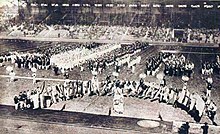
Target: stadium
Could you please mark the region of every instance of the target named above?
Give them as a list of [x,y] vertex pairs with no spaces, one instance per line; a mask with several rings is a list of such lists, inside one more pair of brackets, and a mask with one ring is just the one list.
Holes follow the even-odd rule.
[[219,109],[220,101],[220,10],[220,1],[216,0],[125,0],[95,0],[91,1],[85,0],[18,0],[15,5],[11,0],[12,7],[4,6],[0,8],[1,15],[0,28],[0,107],[1,133],[38,133],[125,133],[175,133],[179,134],[196,133],[220,133],[220,113]]

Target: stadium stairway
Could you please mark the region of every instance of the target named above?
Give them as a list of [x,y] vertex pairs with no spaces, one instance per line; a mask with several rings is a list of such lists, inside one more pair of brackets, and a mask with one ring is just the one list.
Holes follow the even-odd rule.
[[46,36],[44,35],[47,35],[50,31],[51,30],[46,30],[46,29],[42,31],[35,37],[40,37],[41,38]]

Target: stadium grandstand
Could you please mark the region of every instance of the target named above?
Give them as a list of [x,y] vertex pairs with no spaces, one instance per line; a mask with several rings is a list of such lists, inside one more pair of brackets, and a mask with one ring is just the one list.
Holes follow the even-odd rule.
[[[143,25],[160,26],[164,25],[168,27],[179,28],[184,28],[188,27],[197,28],[219,28],[219,14],[220,2],[216,1],[212,1],[194,0],[195,1],[185,0],[178,1],[172,0],[144,0],[140,1],[136,0],[113,0],[109,1],[101,0],[88,1],[84,0],[63,0],[65,1],[59,0],[30,0],[25,4],[27,5],[25,9],[20,9],[20,17],[27,20],[30,19],[36,23],[44,22],[48,24],[84,24],[88,25],[92,24],[107,25],[124,25],[139,26]],[[130,23],[132,19],[135,20]]]

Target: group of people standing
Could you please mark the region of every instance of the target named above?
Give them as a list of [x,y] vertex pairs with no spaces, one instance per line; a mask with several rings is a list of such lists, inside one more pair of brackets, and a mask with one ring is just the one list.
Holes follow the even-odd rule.
[[217,55],[215,60],[212,62],[206,62],[202,63],[201,73],[203,77],[210,75],[216,74],[220,74],[220,64],[219,55]]
[[170,53],[160,53],[150,58],[146,61],[146,66],[145,73],[146,75],[150,75],[155,76],[156,74],[159,70],[162,65],[164,59],[165,59],[171,55]]
[[130,62],[130,58],[127,57],[133,56],[138,50],[143,50],[148,48],[148,44],[143,42],[135,42],[137,43],[129,44],[121,44],[121,47],[114,50],[107,54],[106,54],[99,58],[91,60],[88,61],[88,68],[92,71],[103,72],[98,70],[104,70],[109,66],[114,65],[116,72],[119,73],[120,67],[123,64],[127,64]]
[[186,60],[185,56],[181,55],[177,55],[169,53],[159,53],[158,55],[154,56],[146,61],[146,65],[145,74],[150,75],[151,75],[155,76],[158,71],[159,71],[160,67],[162,67],[164,64],[164,71],[163,71],[165,75],[172,76],[186,76],[190,78],[192,75],[194,67],[194,64],[191,62]]
[[0,63],[1,67],[5,62],[12,62],[10,63],[15,64],[16,67],[21,68],[30,69],[34,67],[38,69],[49,69],[50,67],[50,58],[47,56],[42,54],[36,53],[24,53],[13,52],[9,53],[4,56],[0,56]]
[[179,56],[172,54],[167,58],[163,60],[163,61],[165,65],[164,74],[170,76],[186,76],[190,78],[192,75],[194,67],[194,64],[192,62],[188,61],[187,60],[184,55],[177,55]]
[[13,62],[15,62],[15,66],[19,67],[17,68],[22,68],[29,69],[33,68],[33,67],[37,69],[48,69],[46,70],[50,69],[51,65],[50,63],[50,59],[49,57],[45,55],[38,54],[32,53],[34,54],[26,54],[22,55],[24,54],[19,55],[21,54],[16,55],[15,61]]
[[201,96],[196,93],[190,93],[187,87],[187,84],[184,84],[182,89],[178,89],[173,87],[168,87],[164,78],[162,79],[160,85],[152,82],[145,82],[142,78],[138,81],[120,80],[115,77],[107,76],[104,81],[99,81],[97,75],[94,75],[91,80],[87,81],[71,81],[67,79],[63,84],[46,85],[44,81],[42,87],[38,87],[30,92],[30,90],[21,92],[18,96],[15,96],[14,100],[16,109],[25,109],[30,108],[35,109],[49,107],[53,104],[63,101],[85,96],[91,96],[95,95],[100,96],[113,96],[113,109],[121,115],[124,111],[123,104],[124,106],[124,97],[136,97],[142,99],[149,99],[152,101],[159,100],[157,101],[161,102],[168,104],[181,108],[186,111],[195,118],[195,120],[199,122],[203,114],[206,113],[214,123],[215,125],[214,119],[215,121],[217,107],[215,103],[211,100]]
[[[124,81],[116,79],[116,75],[114,80],[111,80],[110,76],[107,77],[105,81],[99,82],[97,73],[95,73],[90,81],[68,81],[68,77],[66,77],[66,81],[62,84],[52,85],[44,85],[43,87],[32,90],[22,92],[17,96],[15,96],[14,100],[16,109],[20,109],[31,108],[35,109],[49,107],[53,104],[58,102],[72,99],[78,97],[82,97],[86,95],[91,96],[95,95],[104,96],[113,96],[114,110],[119,113],[123,113],[124,109],[123,110],[124,97],[137,97],[143,99],[159,100],[159,102],[163,102],[169,104],[171,104],[175,107],[181,107],[192,115],[199,120],[205,111],[210,118],[214,122],[215,117],[217,108],[215,103],[210,99],[211,90],[208,91],[210,89],[212,89],[212,80],[208,79],[207,80],[207,94],[205,98],[202,97],[195,93],[190,93],[186,85],[181,89],[177,89],[172,87],[168,87],[165,81],[159,85],[154,83],[146,83],[142,78],[139,82],[135,81]],[[145,74],[150,75],[155,75],[159,70],[161,66],[165,66],[164,73],[165,75],[176,76],[186,76],[190,78],[194,68],[194,64],[186,60],[186,59],[183,55],[177,56],[173,54],[169,53],[160,53],[157,55],[150,59],[146,63],[146,67]],[[133,45],[123,45],[119,48],[108,54],[94,60],[98,61],[91,61],[86,63],[91,71],[98,72],[100,67],[105,68],[109,64],[108,60],[115,63],[115,72],[120,74],[120,65],[117,60],[117,58],[133,53],[139,49],[145,49],[149,45],[142,43],[136,43]],[[31,54],[27,53],[28,54],[12,54],[8,56],[0,58],[4,61],[10,61],[16,64],[17,67],[20,68],[32,69],[33,67],[37,69],[49,69],[51,65],[50,64],[50,58],[49,54],[41,54],[35,53]],[[56,68],[57,72],[60,68]]]

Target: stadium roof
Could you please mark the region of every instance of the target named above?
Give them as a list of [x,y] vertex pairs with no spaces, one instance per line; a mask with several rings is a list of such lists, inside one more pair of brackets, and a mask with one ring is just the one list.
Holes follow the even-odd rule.
[[31,6],[46,6],[44,7],[50,6],[55,7],[59,6],[72,7],[88,7],[92,6],[99,7],[135,7],[171,7],[198,8],[205,8],[210,9],[215,8],[220,9],[220,0],[23,0],[25,1],[29,3],[30,3]]
[[178,3],[190,3],[211,2],[220,2],[220,0],[27,0],[25,1],[30,1],[32,4],[33,2],[40,3],[175,3],[173,4]]

